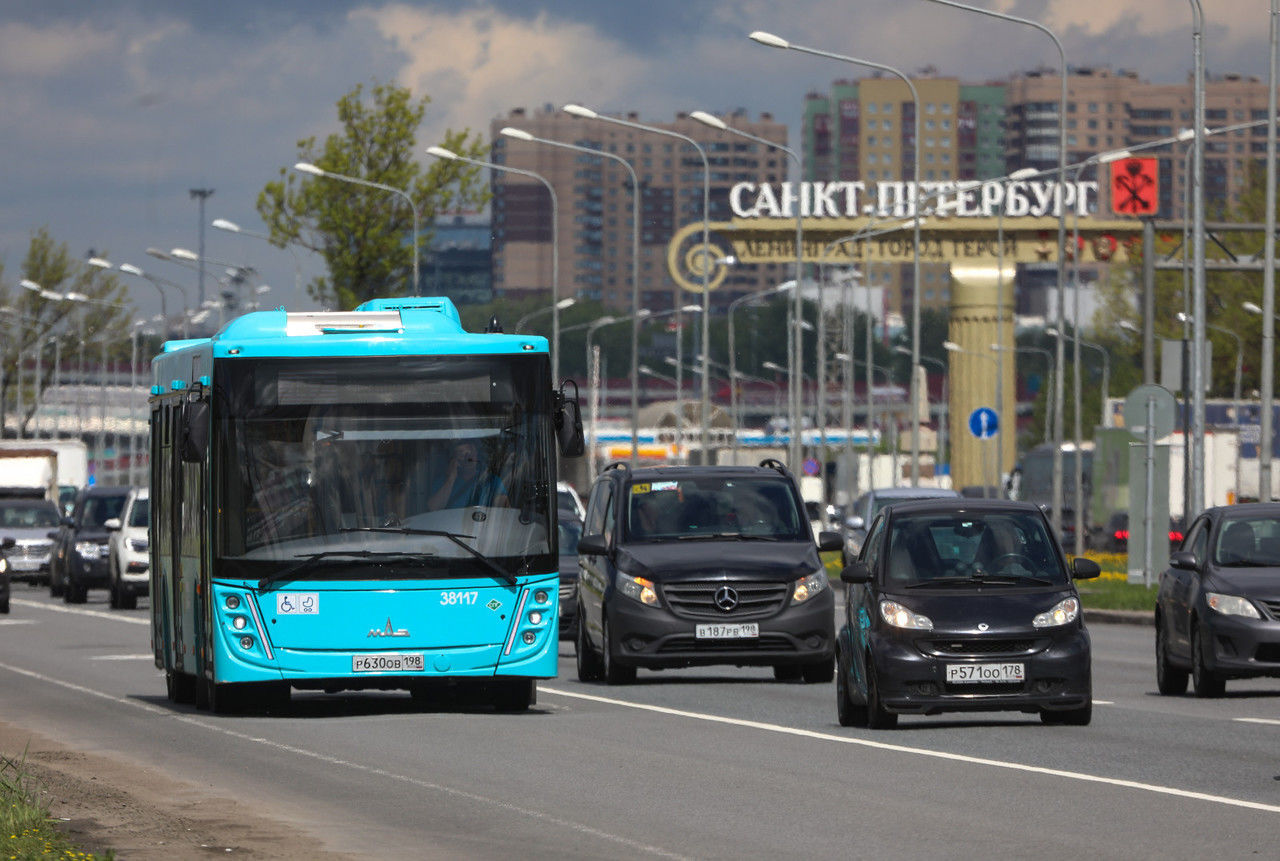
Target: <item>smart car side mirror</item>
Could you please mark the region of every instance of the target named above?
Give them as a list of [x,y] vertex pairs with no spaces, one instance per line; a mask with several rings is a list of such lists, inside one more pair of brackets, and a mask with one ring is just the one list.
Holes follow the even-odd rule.
[[1071,570],[1072,576],[1074,580],[1090,579],[1097,578],[1101,572],[1100,566],[1096,561],[1082,557],[1076,557],[1072,559]]
[[865,562],[859,560],[851,563],[844,568],[841,573],[841,581],[850,584],[862,584],[871,581],[871,573]]
[[819,551],[825,552],[842,550],[844,546],[844,541],[843,537],[840,533],[832,531],[821,531],[818,536],[817,543]]
[[605,555],[608,551],[608,546],[604,535],[600,534],[583,536],[579,541],[578,546],[579,555]]
[[1193,571],[1199,566],[1194,552],[1187,550],[1180,550],[1171,554],[1169,560],[1170,566],[1177,569]]

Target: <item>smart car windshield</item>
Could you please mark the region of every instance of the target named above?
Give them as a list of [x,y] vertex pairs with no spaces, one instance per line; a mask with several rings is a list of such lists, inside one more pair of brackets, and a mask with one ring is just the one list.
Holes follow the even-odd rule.
[[1067,584],[1067,576],[1041,518],[1030,512],[967,511],[952,513],[913,513],[894,517],[890,531],[886,575],[889,583],[909,588],[960,586],[978,583],[996,585]]
[[629,536],[636,540],[669,540],[675,538],[719,538],[749,540],[801,540],[810,538],[810,529],[792,485],[783,478],[738,476],[698,476],[664,481],[635,481],[630,485],[626,510]]

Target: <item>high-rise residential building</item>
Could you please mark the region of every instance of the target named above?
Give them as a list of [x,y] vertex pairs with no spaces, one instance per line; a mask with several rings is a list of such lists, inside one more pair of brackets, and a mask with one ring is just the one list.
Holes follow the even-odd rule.
[[[538,174],[555,189],[559,295],[598,300],[611,309],[628,310],[632,301],[633,202],[630,175],[618,161],[562,147],[502,137],[500,129],[510,126],[539,138],[611,153],[628,161],[640,184],[638,290],[640,307],[658,311],[700,301],[700,295],[681,289],[668,273],[667,251],[674,232],[703,218],[704,174],[702,158],[692,145],[677,138],[597,120],[584,120],[548,107],[533,112],[517,109],[491,121],[492,161]],[[492,273],[495,299],[550,295],[552,280],[551,196],[541,181],[497,170],[492,178]],[[787,180],[788,160],[783,151],[711,128],[681,113],[672,122],[651,122],[629,112],[618,118],[674,132],[695,141],[706,152],[710,190],[707,217],[711,223],[731,220],[729,191],[737,182],[778,183]],[[789,263],[729,267],[724,281],[711,293],[712,308],[723,308],[732,299],[769,288],[791,277]],[[785,147],[788,128],[765,113],[753,121],[743,111],[721,117],[728,125]]]

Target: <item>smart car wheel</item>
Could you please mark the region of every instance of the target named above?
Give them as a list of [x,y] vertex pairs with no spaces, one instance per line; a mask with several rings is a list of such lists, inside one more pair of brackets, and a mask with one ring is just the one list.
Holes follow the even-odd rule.
[[603,674],[606,682],[610,685],[624,685],[633,683],[636,678],[636,668],[618,664],[614,654],[614,647],[607,615],[603,620],[602,635],[602,650]]
[[1155,640],[1157,688],[1161,695],[1179,695],[1185,693],[1188,683],[1188,672],[1180,668],[1173,667],[1170,662],[1165,625],[1157,620]]
[[881,701],[873,660],[868,655],[867,664],[867,727],[871,729],[891,729],[896,727],[898,723],[898,715],[885,709]]
[[866,725],[867,721],[866,707],[854,705],[850,698],[848,683],[848,676],[849,670],[843,661],[839,661],[836,670],[836,692],[838,720],[841,726],[850,727],[862,725]]
[[1193,634],[1191,646],[1192,656],[1192,678],[1195,696],[1201,698],[1216,698],[1222,696],[1225,690],[1225,682],[1223,678],[1205,666],[1204,650],[1208,647],[1204,640],[1201,628],[1198,625]]

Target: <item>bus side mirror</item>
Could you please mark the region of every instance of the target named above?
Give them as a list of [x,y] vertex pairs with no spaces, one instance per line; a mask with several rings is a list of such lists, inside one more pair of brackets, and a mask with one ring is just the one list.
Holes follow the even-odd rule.
[[[573,458],[582,456],[586,448],[576,382],[566,379],[556,397],[557,406],[554,420],[557,439],[562,456]],[[570,384],[574,386],[574,396],[565,395],[564,386]]]
[[184,405],[181,415],[180,434],[180,455],[183,462],[200,463],[205,459],[209,442],[210,406],[207,401],[188,401]]

